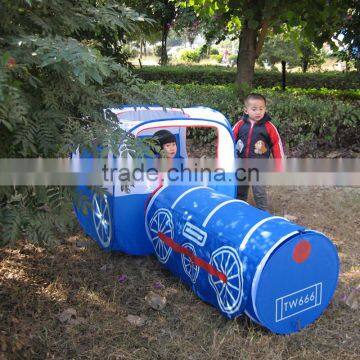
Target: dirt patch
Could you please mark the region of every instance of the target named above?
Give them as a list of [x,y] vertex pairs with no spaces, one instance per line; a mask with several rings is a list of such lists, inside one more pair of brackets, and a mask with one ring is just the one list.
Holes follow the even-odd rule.
[[[230,322],[210,306],[204,303],[160,265],[154,257],[135,257],[122,254],[111,254],[101,251],[92,240],[81,235],[65,239],[64,243],[51,250],[45,249],[23,242],[16,247],[7,247],[0,249],[0,359],[21,359],[25,358],[54,359],[86,358],[121,359],[290,359],[357,359],[360,351],[360,322],[359,313],[346,304],[345,298],[360,284],[360,246],[359,237],[360,189],[348,188],[280,188],[274,187],[269,190],[273,213],[282,215],[286,214],[296,217],[296,222],[325,233],[338,245],[342,264],[339,286],[332,303],[319,320],[299,333],[288,336],[277,336],[252,323],[244,316]],[[145,299],[150,292],[166,298],[166,305],[160,310],[153,310]]]

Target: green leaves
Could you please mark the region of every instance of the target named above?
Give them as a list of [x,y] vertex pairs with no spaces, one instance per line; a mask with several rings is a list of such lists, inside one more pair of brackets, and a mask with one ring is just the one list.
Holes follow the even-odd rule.
[[[356,9],[355,0],[333,1],[320,0],[315,2],[310,0],[300,1],[287,0],[283,1],[277,0],[255,1],[227,0],[193,0],[191,1],[182,1],[183,6],[193,6],[202,19],[206,19],[211,24],[206,38],[211,40],[222,39],[225,35],[234,34],[239,35],[239,23],[246,24],[251,29],[255,30],[260,28],[262,23],[266,21],[270,29],[275,33],[282,32],[284,24],[290,27],[303,26],[302,36],[315,43],[319,47],[326,41],[330,41],[335,32],[339,31],[344,28],[345,19],[348,18],[349,9]],[[354,11],[354,20],[348,21],[348,30],[346,33],[349,39],[357,39],[354,35],[354,29],[358,29],[358,12]]]
[[[71,71],[74,76],[84,85],[90,81],[94,81],[99,84],[102,85],[105,78],[111,75],[111,73],[119,69],[119,66],[114,64],[111,59],[102,56],[98,50],[89,47],[72,38],[66,38],[58,36],[50,37],[29,36],[20,38],[22,48],[26,48],[36,54],[37,66],[41,68],[50,68],[61,74]],[[20,41],[17,38],[16,42]]]
[[[71,210],[72,204],[70,200],[74,189],[62,187],[18,187],[12,189],[13,194],[9,199],[6,205],[0,209],[1,226],[2,230],[0,234],[0,243],[14,242],[25,236],[34,243],[49,246],[53,246],[58,242],[58,238],[67,232],[73,229],[76,223]],[[0,192],[0,200],[4,197],[9,197],[9,188],[2,188]]]
[[201,49],[197,49],[191,50],[193,49],[184,49],[186,50],[182,50],[180,54],[180,59],[185,62],[190,63],[194,62],[197,63],[200,61],[201,57]]
[[27,104],[23,102],[21,94],[17,81],[12,79],[7,70],[1,68],[5,71],[0,72],[0,125],[3,124],[8,131],[12,132],[16,129],[19,124],[25,124],[27,120],[27,116],[28,108]]
[[154,21],[139,13],[135,11],[131,8],[120,4],[116,1],[108,1],[106,5],[98,7],[90,7],[87,11],[87,15],[90,15],[95,18],[97,23],[102,27],[107,29],[109,31],[114,31],[120,29],[128,33],[132,33],[139,30],[139,23],[147,23],[152,24]]
[[[142,82],[133,76],[127,66],[122,47],[124,34],[138,30],[138,23],[143,24],[147,19],[131,9],[120,5],[118,1],[60,0],[45,1],[34,0],[30,1],[6,1],[1,3],[0,24],[0,157],[66,157],[80,145],[92,149],[102,143],[104,154],[110,150],[118,151],[119,145],[128,135],[119,130],[115,122],[104,121],[101,109],[120,103],[142,102],[143,97],[137,85]],[[51,244],[64,232],[76,224],[72,214],[72,193],[69,188],[0,187],[0,241],[10,241],[25,237],[35,242]],[[119,62],[104,54],[108,48],[110,54],[116,53]],[[137,142],[133,141],[130,145],[136,151]]]

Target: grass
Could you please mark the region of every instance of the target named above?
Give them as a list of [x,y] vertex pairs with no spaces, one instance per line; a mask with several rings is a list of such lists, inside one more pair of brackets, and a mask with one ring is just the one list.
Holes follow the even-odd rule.
[[[230,321],[219,314],[215,309],[199,300],[195,295],[167,271],[152,257],[135,257],[117,253],[105,253],[91,240],[81,234],[65,239],[63,243],[52,249],[46,249],[23,241],[15,246],[0,248],[0,359],[72,359],[204,359],[358,359],[360,339],[359,331],[360,323],[358,314],[341,299],[360,283],[360,249],[359,236],[360,188],[286,188],[274,187],[269,190],[274,214],[290,214],[297,217],[296,222],[325,233],[338,245],[342,265],[339,285],[333,301],[319,320],[302,331],[288,336],[275,335],[252,323],[245,317]],[[148,306],[144,298],[151,290],[167,298],[167,304],[163,310],[155,311]],[[69,307],[75,309],[78,322],[72,325],[60,322],[57,316]],[[138,327],[126,321],[127,314],[138,315],[147,319],[145,325]],[[125,274],[127,279],[123,282],[118,281],[119,276]],[[75,246],[81,240],[83,247]]]

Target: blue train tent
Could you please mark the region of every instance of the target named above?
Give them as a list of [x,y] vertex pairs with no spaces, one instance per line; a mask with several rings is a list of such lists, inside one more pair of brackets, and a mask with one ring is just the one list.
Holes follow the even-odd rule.
[[[206,179],[195,184],[186,182],[181,184],[151,182],[143,179],[134,182],[130,188],[125,189],[118,184],[108,185],[103,192],[96,192],[84,185],[78,186],[78,192],[90,200],[91,210],[86,214],[75,205],[75,212],[84,231],[106,251],[119,251],[134,255],[156,254],[157,260],[189,286],[198,297],[217,308],[223,315],[231,319],[245,314],[274,333],[285,334],[296,332],[314,322],[327,308],[336,288],[339,270],[339,260],[335,246],[325,235],[293,223],[284,218],[255,208],[243,201],[235,199],[236,182],[231,182],[226,185],[209,184]],[[204,107],[196,107],[181,109],[167,109],[157,106],[143,107],[127,106],[105,110],[105,114],[110,112],[115,115],[121,128],[140,138],[150,137],[160,129],[170,130],[176,139],[178,156],[184,159],[188,158],[187,129],[194,127],[215,129],[216,135],[216,152],[226,163],[235,161],[235,151],[230,124],[220,112]],[[82,156],[77,152],[72,158],[81,162]]]

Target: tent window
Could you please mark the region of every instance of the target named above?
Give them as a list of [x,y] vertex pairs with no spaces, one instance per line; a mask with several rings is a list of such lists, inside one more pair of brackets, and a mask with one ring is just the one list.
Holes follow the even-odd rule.
[[218,138],[217,129],[210,127],[187,127],[186,137],[187,137],[186,141],[187,147],[187,153],[189,158],[202,158],[200,157],[216,158]]
[[215,158],[217,153],[218,137],[218,132],[216,128],[209,126],[175,126],[173,127],[154,127],[145,129],[138,133],[137,136],[143,138],[153,137],[154,133],[162,129],[168,130],[175,135],[178,148],[178,155],[183,158],[199,158],[204,157],[211,158]]

